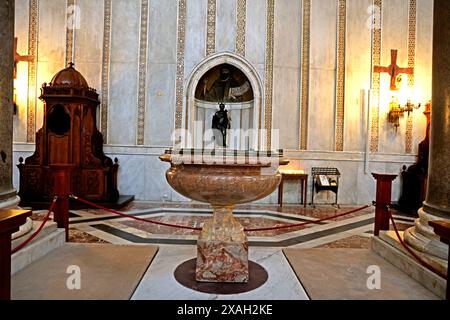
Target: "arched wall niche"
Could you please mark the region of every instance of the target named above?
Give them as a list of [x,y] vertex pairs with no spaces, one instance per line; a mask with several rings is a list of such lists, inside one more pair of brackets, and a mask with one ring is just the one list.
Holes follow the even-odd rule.
[[[212,106],[206,106],[204,101],[200,101],[196,99],[196,90],[203,76],[216,67],[223,65],[230,65],[240,70],[248,80],[253,91],[253,99],[251,103],[252,112],[251,117],[251,121],[252,129],[256,129],[257,134],[253,135],[248,148],[255,150],[259,150],[262,144],[261,139],[262,119],[264,115],[262,105],[263,107],[262,83],[255,68],[244,57],[228,52],[224,52],[209,56],[195,67],[188,79],[185,92],[186,94],[183,113],[185,120],[183,124],[184,128],[189,132],[190,139],[186,141],[184,147],[193,148],[201,147],[195,141],[199,140],[198,134],[195,129],[195,124],[198,114],[198,106],[204,107],[209,110]],[[249,108],[248,101],[238,108],[246,109]],[[230,108],[234,108],[231,103]]]

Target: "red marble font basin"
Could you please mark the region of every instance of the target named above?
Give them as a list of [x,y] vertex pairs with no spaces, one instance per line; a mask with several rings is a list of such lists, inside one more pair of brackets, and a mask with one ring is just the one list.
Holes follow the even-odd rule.
[[222,157],[209,156],[209,163],[201,163],[201,161],[180,161],[177,155],[165,154],[159,157],[163,161],[171,163],[171,167],[166,173],[166,177],[168,182],[172,188],[182,195],[193,200],[210,204],[214,206],[218,206],[242,204],[258,200],[270,195],[278,186],[281,180],[281,176],[278,172],[278,166],[288,164],[288,161],[277,157],[268,157],[260,158],[256,161],[246,161],[249,163],[223,163]]

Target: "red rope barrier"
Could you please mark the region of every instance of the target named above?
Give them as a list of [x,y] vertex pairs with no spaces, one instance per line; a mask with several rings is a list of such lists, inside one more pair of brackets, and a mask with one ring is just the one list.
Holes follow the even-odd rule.
[[[166,223],[161,222],[149,219],[141,218],[128,214],[107,208],[96,204],[84,199],[71,195],[70,197],[74,199],[94,207],[98,209],[104,210],[124,217],[134,219],[134,220],[146,222],[158,225],[175,228],[185,229],[197,231],[201,231],[203,228],[198,228]],[[344,213],[314,221],[310,221],[298,224],[292,224],[284,226],[273,227],[253,229],[244,229],[245,232],[251,232],[268,231],[284,229],[297,227],[312,224],[316,224],[324,221],[333,219],[351,214],[365,209],[372,205],[367,205],[360,208],[349,211]]]
[[423,266],[436,274],[447,280],[447,275],[446,275],[438,270],[418,256],[411,248],[409,248],[401,237],[398,230],[397,226],[393,217],[390,210],[389,211],[389,216],[391,221],[393,225],[394,230],[398,239],[407,252],[409,253]]
[[46,216],[45,216],[43,221],[39,228],[26,240],[22,243],[16,247],[11,251],[11,254],[13,254],[21,250],[22,249],[35,239],[35,238],[42,230],[49,219],[51,212],[52,212],[57,200],[57,197],[55,196]]
[[244,229],[244,231],[249,232],[253,232],[268,231],[286,229],[290,228],[299,227],[311,224],[316,224],[320,223],[324,221],[330,220],[344,216],[357,212],[361,211],[367,208],[371,207],[371,205],[365,205],[365,206],[346,212],[333,216],[317,220],[304,222],[305,223],[296,224],[292,224],[284,226],[274,227],[261,228],[251,229]]
[[71,195],[70,197],[74,199],[94,207],[98,209],[104,210],[121,216],[124,217],[134,219],[134,220],[146,222],[158,225],[175,228],[185,229],[197,231],[201,231],[202,229],[203,228],[198,228],[186,226],[177,225],[173,224],[165,223],[153,220],[138,217],[114,210],[100,206],[87,200]]

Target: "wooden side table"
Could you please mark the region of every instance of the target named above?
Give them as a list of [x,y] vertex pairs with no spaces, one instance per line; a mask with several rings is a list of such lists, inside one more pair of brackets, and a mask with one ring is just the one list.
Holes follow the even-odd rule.
[[19,231],[20,226],[26,222],[27,217],[31,216],[31,211],[25,210],[0,210],[0,300],[10,300],[11,280],[11,236],[14,232]]
[[302,203],[306,209],[307,199],[307,188],[308,174],[305,174],[303,170],[279,170],[280,174],[282,175],[282,179],[278,191],[278,203],[282,208],[283,204],[283,200],[284,182],[286,180],[300,180],[300,191],[301,205]]
[[[429,225],[433,228],[435,233],[440,237],[441,241],[450,246],[450,222],[440,221],[429,221]],[[446,296],[446,300],[450,300],[450,289],[448,277],[450,276],[450,271],[447,267],[447,281]],[[449,248],[449,255],[448,259],[450,259],[450,247]]]

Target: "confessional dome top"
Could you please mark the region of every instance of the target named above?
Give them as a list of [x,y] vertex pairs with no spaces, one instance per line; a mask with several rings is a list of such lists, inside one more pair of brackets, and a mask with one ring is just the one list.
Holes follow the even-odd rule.
[[78,88],[84,88],[88,89],[89,85],[83,75],[74,68],[74,64],[70,63],[68,67],[60,71],[55,75],[51,81],[51,86],[60,86]]

